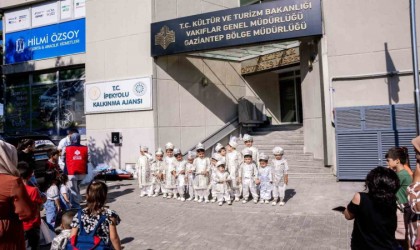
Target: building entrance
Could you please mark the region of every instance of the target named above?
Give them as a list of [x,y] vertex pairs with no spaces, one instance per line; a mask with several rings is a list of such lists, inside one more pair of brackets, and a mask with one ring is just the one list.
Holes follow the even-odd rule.
[[279,79],[280,101],[280,113],[281,123],[302,123],[303,119],[302,112],[301,85],[300,70],[295,70],[290,72],[279,74]]

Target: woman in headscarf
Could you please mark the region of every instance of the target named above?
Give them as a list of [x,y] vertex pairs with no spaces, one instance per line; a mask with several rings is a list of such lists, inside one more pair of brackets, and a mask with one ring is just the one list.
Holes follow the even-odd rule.
[[17,152],[14,146],[3,141],[0,141],[0,181],[1,185],[0,192],[0,249],[5,250],[21,250],[25,249],[25,245],[23,225],[21,221],[29,219],[34,216],[33,210],[31,208],[32,205],[24,185],[20,177],[17,168]]

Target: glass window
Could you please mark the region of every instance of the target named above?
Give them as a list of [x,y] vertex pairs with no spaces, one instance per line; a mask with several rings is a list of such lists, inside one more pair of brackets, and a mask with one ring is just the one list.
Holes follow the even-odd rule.
[[[84,68],[75,68],[73,69],[61,70],[58,75],[60,80],[57,82],[57,71],[39,72],[34,73],[32,76],[22,74],[10,75],[6,77],[6,102],[5,111],[6,120],[5,124],[7,132],[27,132],[31,133],[35,132],[52,135],[65,135],[68,128],[73,127],[78,128],[80,133],[85,134],[84,95]],[[32,82],[28,81],[32,78]]]

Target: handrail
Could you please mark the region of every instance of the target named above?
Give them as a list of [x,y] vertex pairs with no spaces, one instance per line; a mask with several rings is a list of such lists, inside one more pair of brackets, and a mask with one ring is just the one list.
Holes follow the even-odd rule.
[[[207,142],[211,141],[211,140],[230,126],[232,126],[232,131],[231,131],[225,135],[224,135],[218,140],[216,141],[219,141],[235,130],[239,127],[239,117],[237,116],[228,122],[226,124],[216,131],[200,142],[204,144],[205,150],[206,150],[212,147],[212,146],[218,142],[216,142],[209,144],[205,142]],[[188,151],[192,151],[195,149],[196,145],[195,145],[188,150],[186,150],[183,154],[184,156],[188,154]]]

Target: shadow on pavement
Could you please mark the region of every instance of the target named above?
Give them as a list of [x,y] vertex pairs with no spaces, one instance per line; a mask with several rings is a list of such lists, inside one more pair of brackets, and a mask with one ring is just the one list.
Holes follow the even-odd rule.
[[107,203],[111,203],[117,200],[115,199],[117,198],[124,195],[131,193],[133,193],[135,189],[133,188],[129,188],[127,189],[126,189],[122,191],[116,191],[108,193],[108,198]]
[[295,189],[286,189],[285,194],[285,196],[284,201],[286,202],[291,199],[296,195],[296,193]]
[[132,237],[125,237],[125,238],[121,240],[121,244],[126,244],[134,240],[134,238]]

